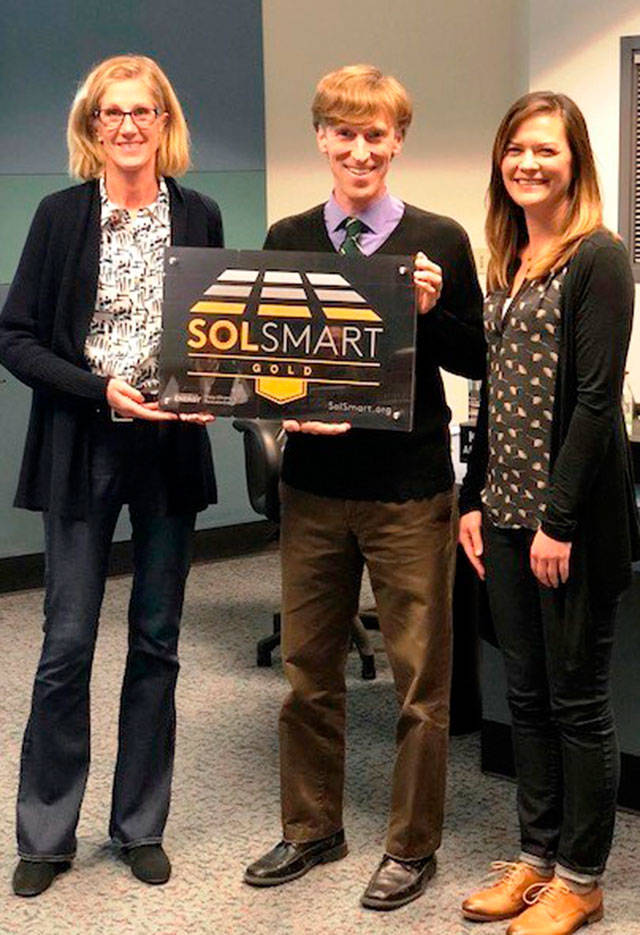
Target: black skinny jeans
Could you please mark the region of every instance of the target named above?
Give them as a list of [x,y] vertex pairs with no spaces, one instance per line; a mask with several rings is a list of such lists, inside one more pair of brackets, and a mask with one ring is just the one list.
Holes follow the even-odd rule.
[[565,588],[547,588],[536,582],[528,560],[533,531],[499,528],[485,521],[484,530],[488,593],[496,633],[505,660],[508,700],[512,716],[514,747],[518,784],[518,806],[522,851],[561,865],[574,873],[597,877],[604,871],[613,833],[619,772],[619,753],[610,696],[610,664],[617,600],[591,604],[590,618],[579,621],[585,627],[578,654],[565,626]]

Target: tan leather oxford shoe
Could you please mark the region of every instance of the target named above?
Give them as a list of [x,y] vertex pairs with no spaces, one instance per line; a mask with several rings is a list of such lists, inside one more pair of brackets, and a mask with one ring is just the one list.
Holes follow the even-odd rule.
[[569,935],[585,924],[599,921],[604,915],[602,889],[598,886],[585,894],[574,893],[562,879],[556,876],[548,885],[540,887],[532,896],[526,894],[527,900],[535,899],[534,903],[509,925],[506,935]]
[[542,875],[535,867],[523,862],[494,861],[491,866],[492,872],[502,873],[500,877],[491,885],[470,895],[462,904],[463,915],[468,919],[476,921],[497,921],[511,918],[526,909],[527,905],[524,899],[524,894],[532,885],[550,883],[550,874]]

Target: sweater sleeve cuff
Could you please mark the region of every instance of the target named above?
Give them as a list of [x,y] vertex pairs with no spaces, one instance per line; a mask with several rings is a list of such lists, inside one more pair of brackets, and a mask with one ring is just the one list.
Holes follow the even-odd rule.
[[557,541],[566,542],[571,542],[574,538],[576,526],[576,522],[557,522],[547,516],[541,524],[541,528],[544,533],[551,538]]
[[459,515],[461,516],[473,511],[482,511],[482,501],[480,495],[473,492],[465,491],[463,487],[460,492],[458,502],[458,507]]

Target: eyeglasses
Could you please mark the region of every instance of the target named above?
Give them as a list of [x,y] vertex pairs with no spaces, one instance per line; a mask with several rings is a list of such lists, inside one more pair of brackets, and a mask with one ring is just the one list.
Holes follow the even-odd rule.
[[138,128],[144,129],[152,126],[160,113],[159,108],[151,108],[143,106],[139,106],[127,112],[116,107],[112,107],[94,110],[93,114],[106,129],[117,129],[128,115]]

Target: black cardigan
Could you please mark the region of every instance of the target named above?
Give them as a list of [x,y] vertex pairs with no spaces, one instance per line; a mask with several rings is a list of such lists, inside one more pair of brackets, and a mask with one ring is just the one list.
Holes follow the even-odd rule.
[[[629,446],[620,405],[625,363],[632,325],[634,286],[625,247],[608,232],[600,230],[585,239],[571,261],[562,288],[560,300],[561,322],[559,355],[552,425],[550,486],[547,495],[547,509],[542,524],[543,531],[556,540],[572,542],[572,572],[581,566],[596,593],[603,597],[617,595],[630,581],[630,564],[640,553],[640,541]],[[481,492],[485,482],[488,459],[488,418],[486,392],[483,396],[468,470],[460,495],[460,513],[481,508]]]
[[[0,361],[20,380],[33,388],[32,405],[15,505],[34,510],[51,510],[80,519],[89,511],[89,430],[91,420],[106,418],[106,379],[90,372],[84,356],[84,343],[95,307],[100,249],[100,205],[98,181],[92,181],[46,196],[37,209],[0,318]],[[173,422],[158,426],[169,491],[169,510],[202,509],[217,498],[208,435],[203,427]],[[222,247],[223,243],[222,224],[218,207],[212,200],[167,178],[170,201],[171,241],[174,245]]]
[[[350,499],[398,502],[428,497],[449,488],[454,481],[450,457],[448,426],[450,412],[446,403],[439,367],[472,378],[481,378],[484,372],[485,350],[481,316],[482,299],[468,238],[462,227],[451,219],[405,204],[405,211],[398,225],[376,252],[380,254],[413,255],[422,250],[443,268],[443,291],[440,301],[427,315],[418,315],[414,428],[411,432],[382,431],[354,429],[344,435],[327,437],[302,434],[289,436],[284,453],[282,477],[291,486],[319,495]],[[271,227],[264,245],[265,249],[333,252],[334,248],[326,230],[323,204],[306,212],[282,220]]]

